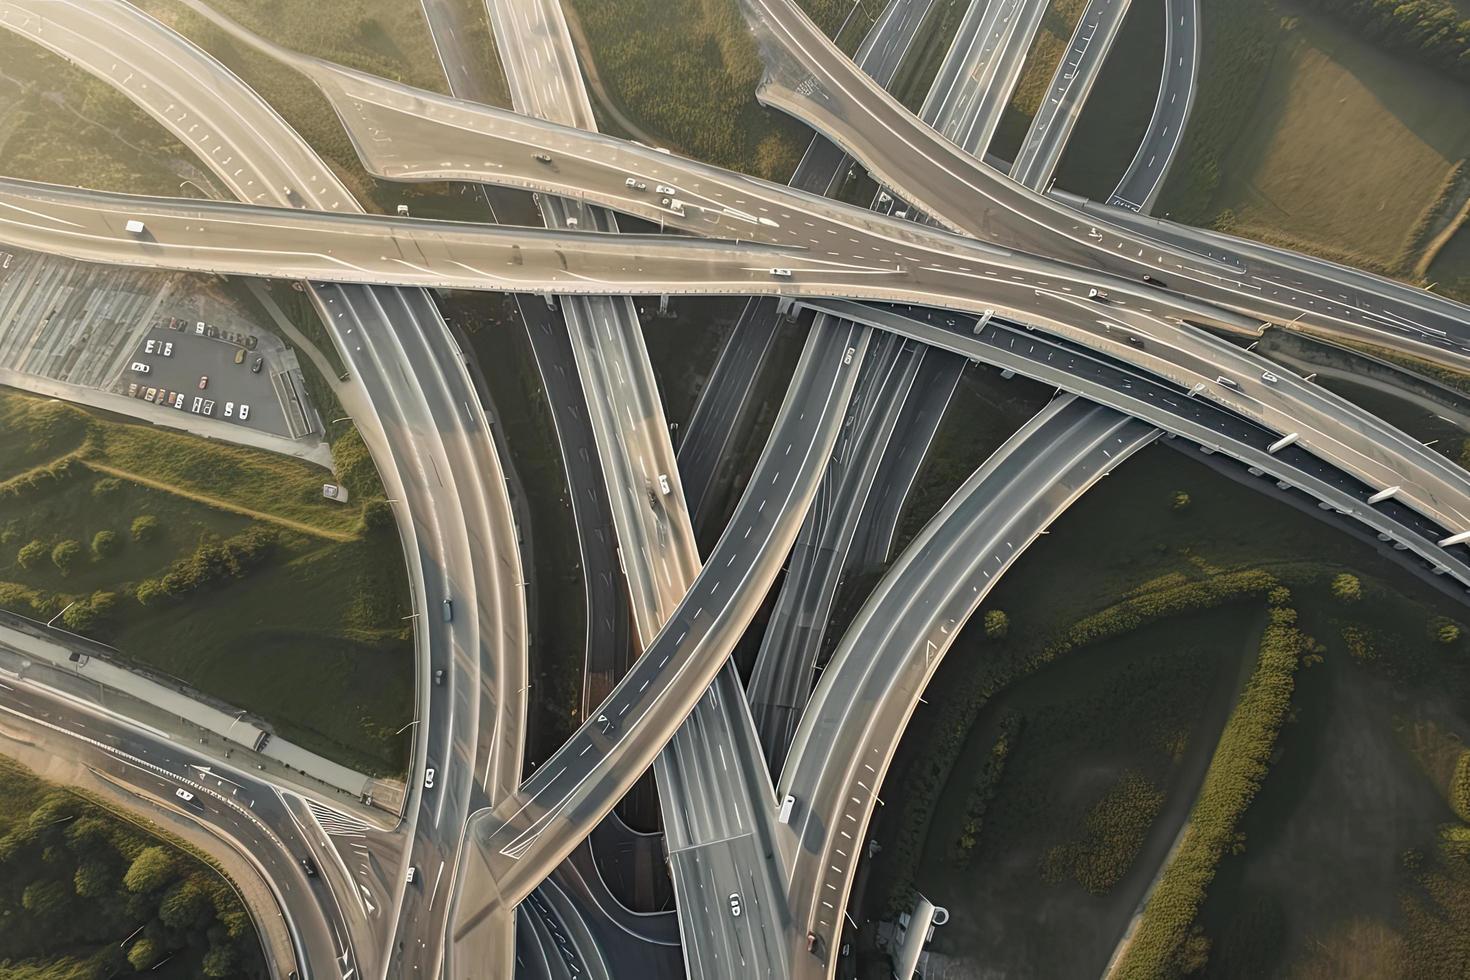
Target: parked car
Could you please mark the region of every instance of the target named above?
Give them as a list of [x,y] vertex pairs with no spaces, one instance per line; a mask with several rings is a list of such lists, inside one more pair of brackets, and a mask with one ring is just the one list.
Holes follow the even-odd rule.
[[254,359],[251,365],[251,369],[252,373],[259,373],[263,365],[263,356],[257,355]]
[[246,421],[249,417],[250,406],[247,404],[241,404],[239,407],[237,416],[240,421]]
[[151,367],[146,363],[139,361],[131,363],[130,368],[134,373],[146,374],[151,371]]
[[207,388],[209,380],[208,375],[202,375],[200,378],[197,386],[199,390],[203,390]]

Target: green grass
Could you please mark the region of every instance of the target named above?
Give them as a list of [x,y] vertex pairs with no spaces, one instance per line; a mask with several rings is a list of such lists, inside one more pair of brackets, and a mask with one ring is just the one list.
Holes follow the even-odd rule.
[[1462,227],[1446,245],[1429,269],[1427,278],[1438,283],[1436,290],[1444,294],[1458,299],[1462,302],[1470,303],[1470,224]]
[[1133,0],[1119,33],[1077,123],[1058,166],[1057,180],[1060,187],[1096,200],[1106,201],[1132,160],[1147,129],[1158,92],[1163,55],[1165,21],[1164,0]]
[[[1441,203],[1447,176],[1470,152],[1470,86],[1379,50],[1322,15],[1281,4],[1276,12],[1215,3],[1206,7],[1205,37],[1209,39],[1213,17],[1225,22],[1224,37],[1206,44],[1204,85],[1190,123],[1185,152],[1158,209],[1193,223],[1212,224],[1245,236],[1281,244],[1388,274],[1410,276],[1422,242],[1423,219]],[[1223,65],[1248,79],[1218,77]],[[1241,52],[1221,52],[1221,44],[1240,44]],[[1197,151],[1213,138],[1212,155]]]
[[199,196],[194,186],[180,187],[182,180],[208,185],[210,181],[191,153],[156,122],[108,84],[75,67],[25,37],[8,31],[0,32],[0,168],[7,176],[121,192],[177,196]]
[[[365,491],[348,508],[320,499],[321,470],[300,461],[121,421],[114,416],[0,391],[0,418],[49,417],[58,436],[49,452],[74,454],[84,461],[42,491],[0,494],[0,604],[23,614],[48,619],[70,601],[102,590],[120,594],[116,613],[88,635],[116,646],[124,658],[179,679],[211,696],[253,711],[308,748],[373,773],[398,773],[406,763],[407,743],[391,734],[411,716],[411,632],[403,618],[410,612],[401,546],[391,525],[364,530],[360,516],[373,497]],[[231,537],[251,527],[274,528],[281,536],[273,559],[245,576],[161,606],[143,606],[131,596],[133,586],[160,575],[203,542]],[[97,531],[114,531],[122,545],[115,554],[100,558],[89,553],[65,575],[46,560],[29,569],[18,566],[17,553],[29,541],[77,540],[86,548]],[[0,443],[0,469],[14,470],[9,450],[44,466],[34,443]],[[133,541],[129,526],[140,514],[157,517],[161,530],[156,541]],[[103,474],[96,465],[136,474],[148,483]]]
[[783,183],[791,175],[810,138],[809,131],[783,115],[760,107],[753,97],[763,69],[737,0],[697,0],[673,5],[657,0],[573,0],[572,4],[600,79],[618,110],[670,149],[712,163]]
[[907,107],[917,114],[922,108],[941,64],[953,41],[955,33],[969,6],[964,0],[935,0],[913,43],[895,75],[890,91]]

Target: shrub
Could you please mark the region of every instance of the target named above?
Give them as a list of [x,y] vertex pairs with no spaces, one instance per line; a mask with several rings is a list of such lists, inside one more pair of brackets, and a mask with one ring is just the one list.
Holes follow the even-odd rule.
[[362,512],[362,526],[365,531],[370,531],[394,527],[395,520],[391,505],[385,499],[374,499],[364,505]]
[[74,602],[62,613],[62,621],[67,629],[80,634],[95,634],[109,624],[117,607],[118,597],[116,593],[98,590],[89,597]]
[[1350,603],[1359,601],[1362,596],[1361,584],[1358,578],[1351,574],[1343,573],[1336,576],[1331,583],[1331,590],[1334,597],[1341,601]]
[[985,613],[983,619],[983,626],[986,636],[993,640],[1000,640],[1007,636],[1009,629],[1009,620],[1007,615],[1003,610],[993,609]]
[[68,539],[56,544],[51,551],[51,561],[62,575],[67,575],[82,555],[82,546],[76,540]]
[[1461,630],[1458,624],[1453,621],[1443,617],[1437,617],[1430,621],[1430,634],[1438,642],[1445,645],[1455,644],[1461,636]]
[[141,515],[133,520],[130,530],[134,540],[143,543],[148,543],[156,539],[161,527],[159,520],[154,515]]
[[965,819],[958,835],[950,849],[950,858],[959,868],[967,867],[972,859],[974,850],[979,841],[985,815],[999,787],[1008,758],[1025,720],[1017,711],[1005,711],[999,719],[997,736],[989,755],[985,760],[967,799]]
[[119,544],[118,535],[112,530],[103,530],[98,532],[93,536],[91,547],[93,554],[98,558],[104,558],[113,554],[117,551]]
[[278,541],[278,534],[272,529],[253,527],[223,542],[204,541],[193,554],[175,562],[160,579],[140,582],[135,591],[139,601],[148,604],[161,596],[178,597],[230,579],[243,577],[269,557]]
[[1177,491],[1172,495],[1171,505],[1173,510],[1177,512],[1186,510],[1190,506],[1192,501],[1190,495],[1184,491]]
[[1058,883],[1068,874],[1093,895],[1102,895],[1123,878],[1139,852],[1164,799],[1164,792],[1155,786],[1141,773],[1130,770],[1098,801],[1085,818],[1083,839],[1051,848],[1043,862],[1042,872],[1044,880]]
[[1459,755],[1450,784],[1450,804],[1462,821],[1470,824],[1470,750],[1465,750]]
[[102,477],[94,482],[91,489],[91,493],[96,500],[103,501],[108,501],[116,498],[122,488],[122,481],[115,477]]
[[16,560],[17,565],[23,569],[30,570],[36,568],[46,557],[48,549],[42,541],[37,539],[31,541],[19,549]]

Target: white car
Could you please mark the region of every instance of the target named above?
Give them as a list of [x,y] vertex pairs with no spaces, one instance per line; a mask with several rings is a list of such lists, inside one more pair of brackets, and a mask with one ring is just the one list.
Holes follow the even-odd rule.
[[1264,382],[1271,384],[1275,384],[1279,382],[1279,377],[1271,372],[1267,371],[1262,373],[1261,377]]
[[162,346],[162,356],[169,357],[173,356],[173,342],[164,342]]
[[670,482],[666,474],[658,474],[658,482],[662,494],[667,495],[671,493],[671,487]]
[[204,321],[196,321],[196,335],[203,336],[206,331],[206,325]]
[[152,339],[148,339],[145,344],[145,353],[152,354],[156,352],[158,348],[158,341]]
[[658,184],[655,189],[658,194],[673,196],[677,194],[677,190],[673,187],[666,185]]
[[238,413],[238,420],[243,421],[248,420],[250,408],[248,404],[242,404],[239,406]]
[[855,348],[851,347],[846,349],[843,359],[843,364],[850,364],[855,353]]
[[769,270],[769,274],[775,277],[788,278],[792,277],[793,273],[791,269],[778,267],[774,267]]
[[433,789],[436,771],[433,767],[430,767],[425,769],[424,789]]
[[146,374],[150,372],[151,368],[147,363],[141,362],[133,362],[130,366],[131,370],[137,373]]
[[225,405],[223,414],[225,418],[232,418],[234,414],[234,402],[226,402]]
[[407,870],[406,879],[406,883],[413,884],[416,878],[417,870],[416,866],[410,865]]
[[175,795],[181,800],[185,802],[191,802],[195,799],[194,794],[189,791],[182,788],[177,788],[175,791]]
[[738,893],[732,893],[729,897],[729,906],[733,917],[740,917],[742,913],[741,899]]

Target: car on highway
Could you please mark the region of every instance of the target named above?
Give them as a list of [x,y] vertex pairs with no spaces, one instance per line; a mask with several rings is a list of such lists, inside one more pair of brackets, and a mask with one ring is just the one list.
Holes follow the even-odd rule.
[[778,822],[782,824],[789,823],[796,801],[795,795],[786,795],[781,805],[778,815]]
[[444,668],[437,668],[434,672],[433,679],[435,686],[443,686],[444,682],[445,682],[446,672]]
[[1089,288],[1088,293],[1088,298],[1101,302],[1108,303],[1108,292],[1094,288]]
[[535,160],[543,164],[549,164],[552,162],[552,158],[549,154],[543,153],[537,153],[533,156]]
[[209,384],[209,379],[207,375],[202,375],[200,378],[197,386],[199,390],[205,390]]
[[238,411],[238,419],[241,421],[246,421],[249,417],[250,406],[247,404],[240,404]]
[[1275,384],[1279,382],[1279,377],[1270,371],[1267,371],[1262,373],[1261,377],[1264,382],[1271,384]]
[[625,186],[631,189],[642,191],[647,189],[647,184],[630,177],[625,180]]
[[308,878],[314,878],[318,876],[318,868],[315,862],[309,855],[300,859],[300,864]]
[[14,258],[13,254],[6,251],[3,255],[3,259],[0,259],[0,269],[9,269]]
[[204,810],[204,806],[202,802],[198,800],[194,793],[182,788],[176,788],[174,792],[177,798],[192,809],[202,812]]
[[791,269],[780,267],[774,267],[769,270],[769,275],[777,277],[788,278],[792,277],[793,273]]
[[843,359],[843,364],[846,365],[851,363],[856,349],[852,347],[847,347]]
[[141,361],[135,361],[130,365],[130,369],[135,373],[146,374],[151,371],[151,366]]
[[657,184],[655,188],[656,193],[664,195],[674,196],[677,192],[676,188],[662,184]]
[[453,608],[452,599],[446,597],[442,603],[442,613],[444,622],[451,622],[453,618]]
[[730,910],[733,917],[740,917],[742,913],[742,908],[741,899],[738,893],[731,893],[728,899]]
[[1161,288],[1168,288],[1165,282],[1145,273],[1141,278],[1144,283]]
[[429,767],[425,769],[424,788],[427,789],[433,789],[436,772],[435,768]]
[[417,875],[417,869],[415,865],[410,865],[407,870],[406,877],[406,881],[409,885],[415,882]]
[[671,484],[666,474],[660,473],[658,476],[658,481],[661,493],[668,496],[671,492]]
[[259,373],[263,365],[263,356],[257,355],[254,359],[251,365],[251,369],[252,373]]

